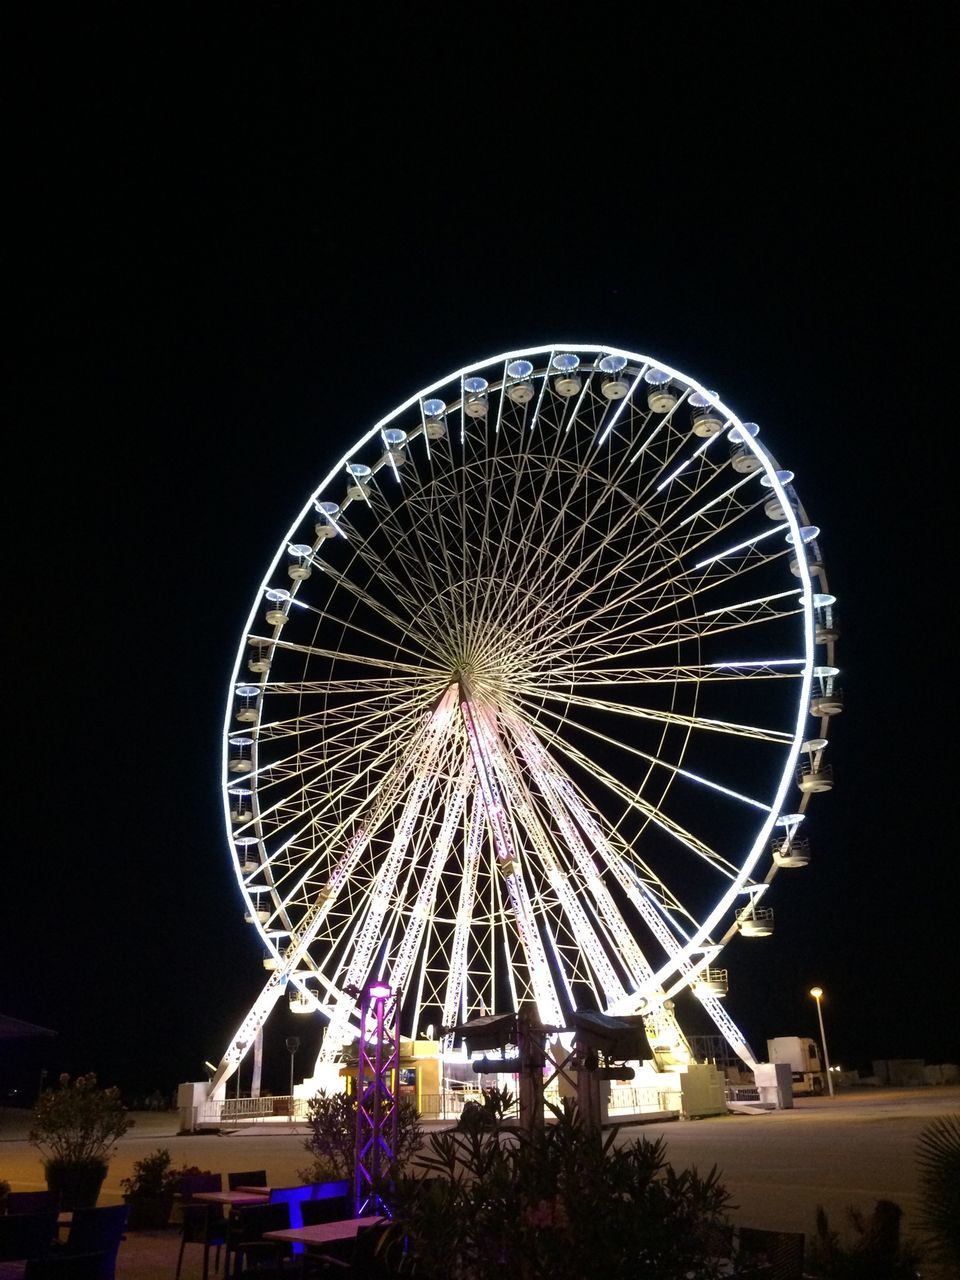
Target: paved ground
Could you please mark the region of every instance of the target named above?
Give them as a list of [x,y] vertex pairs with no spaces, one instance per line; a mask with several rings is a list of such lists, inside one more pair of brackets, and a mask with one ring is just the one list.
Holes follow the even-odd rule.
[[[914,1154],[917,1135],[937,1115],[960,1112],[960,1087],[934,1086],[916,1090],[867,1090],[846,1092],[834,1099],[798,1099],[793,1111],[634,1126],[621,1131],[620,1141],[643,1135],[664,1138],[669,1161],[678,1166],[696,1165],[703,1172],[716,1163],[737,1207],[730,1216],[740,1224],[813,1233],[816,1205],[822,1204],[837,1227],[842,1225],[848,1205],[870,1211],[878,1198],[894,1200],[904,1211],[904,1232],[916,1227],[917,1181]],[[188,1163],[216,1171],[265,1168],[273,1185],[297,1184],[299,1168],[307,1161],[302,1132],[250,1130],[224,1135],[177,1136],[175,1115],[143,1113],[118,1147],[101,1197],[104,1204],[121,1200],[120,1182],[137,1159],[161,1146],[169,1148],[175,1164]],[[176,1232],[130,1233],[120,1252],[117,1280],[171,1280],[179,1241]],[[0,1174],[18,1190],[44,1186],[39,1154],[26,1141],[27,1118],[21,1113],[4,1111],[0,1113]],[[199,1280],[199,1248],[188,1248],[182,1280]]]

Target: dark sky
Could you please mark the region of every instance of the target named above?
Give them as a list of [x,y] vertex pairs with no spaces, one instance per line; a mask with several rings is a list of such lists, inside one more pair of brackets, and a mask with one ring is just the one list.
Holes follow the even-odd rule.
[[[957,891],[951,682],[955,556],[947,554],[955,414],[947,354],[948,116],[938,30],[823,27],[824,7],[703,22],[672,8],[668,17],[543,13],[428,22],[404,8],[388,19],[235,7],[218,19],[164,8],[105,6],[82,26],[8,31],[10,164],[4,261],[11,329],[6,450],[10,561],[6,626],[7,843],[0,1010],[58,1030],[57,1040],[9,1052],[3,1083],[39,1069],[93,1070],[132,1089],[171,1088],[219,1056],[263,980],[258,943],[243,921],[221,820],[218,781],[223,704],[241,627],[268,560],[308,493],[353,439],[415,390],[468,363],[510,348],[572,338],[645,352],[700,378],[764,431],[797,474],[805,506],[819,526],[843,625],[839,652],[848,709],[831,726],[836,789],[810,810],[815,862],[775,882],[776,935],[766,942],[730,947],[731,1011],[753,1040],[816,1030],[810,983],[823,984],[832,1057],[861,1067],[884,1055],[956,1060],[960,1050],[954,970]],[[282,1087],[287,1029],[278,1017],[267,1048]]]

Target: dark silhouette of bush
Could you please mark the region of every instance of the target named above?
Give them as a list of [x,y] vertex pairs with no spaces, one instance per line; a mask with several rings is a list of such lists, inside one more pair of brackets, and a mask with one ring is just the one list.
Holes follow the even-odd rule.
[[427,1151],[415,1161],[423,1176],[400,1177],[391,1193],[395,1240],[404,1240],[409,1266],[421,1280],[489,1280],[506,1275],[554,1280],[580,1280],[597,1274],[607,1280],[677,1280],[692,1274],[704,1280],[720,1274],[721,1257],[730,1253],[731,1229],[725,1215],[729,1199],[715,1168],[703,1177],[694,1169],[677,1172],[666,1162],[664,1144],[643,1139],[622,1147],[613,1146],[614,1130],[602,1141],[584,1129],[574,1106],[553,1110],[557,1121],[531,1137],[502,1122],[453,1129],[431,1135]]
[[930,1243],[930,1256],[937,1261],[952,1265],[960,1271],[960,1113],[937,1118],[922,1131],[918,1139],[917,1160],[919,1166],[921,1202],[920,1219]]

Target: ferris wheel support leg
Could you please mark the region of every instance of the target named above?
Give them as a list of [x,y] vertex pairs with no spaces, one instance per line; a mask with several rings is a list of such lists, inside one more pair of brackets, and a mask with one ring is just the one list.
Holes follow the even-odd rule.
[[257,1000],[237,1031],[224,1054],[210,1083],[210,1097],[222,1092],[227,1080],[234,1074],[281,995],[284,987],[285,970],[281,968],[272,973]]
[[757,1060],[743,1034],[729,1016],[717,997],[711,996],[699,997],[702,1004],[728,1043],[747,1066],[752,1070],[757,1066]]

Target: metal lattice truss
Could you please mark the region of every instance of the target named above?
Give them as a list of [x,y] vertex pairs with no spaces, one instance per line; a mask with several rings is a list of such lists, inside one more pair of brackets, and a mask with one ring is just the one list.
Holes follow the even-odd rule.
[[[358,442],[316,490],[277,552],[249,618],[235,669],[225,734],[224,793],[237,876],[273,972],[221,1064],[220,1078],[234,1067],[270,1009],[289,984],[328,1020],[322,1056],[331,1057],[358,1032],[354,992],[375,976],[404,991],[404,1034],[535,1001],[543,1022],[562,1025],[573,1007],[645,1014],[652,1040],[683,1048],[668,997],[697,980],[773,877],[769,846],[778,816],[800,804],[792,788],[813,694],[829,692],[831,667],[814,667],[814,627],[824,609],[818,549],[790,481],[737,417],[697,382],[631,353],[575,346],[513,354],[466,370],[406,402]],[[703,1001],[731,1042],[750,1050],[710,993]]]

